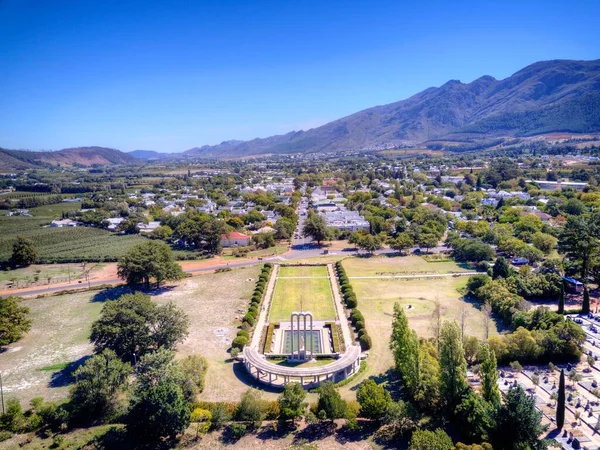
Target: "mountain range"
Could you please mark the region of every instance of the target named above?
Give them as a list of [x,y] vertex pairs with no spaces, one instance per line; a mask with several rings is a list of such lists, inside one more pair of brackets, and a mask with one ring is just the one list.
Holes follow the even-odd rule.
[[127,154],[117,150],[98,147],[85,147],[48,152],[13,151],[0,149],[0,167],[26,168],[47,164],[132,164],[136,162],[183,158],[189,159],[242,157],[252,155],[352,151],[358,150],[375,151],[387,148],[410,147],[418,148],[434,142],[446,146],[458,143],[470,143],[503,137],[515,138],[555,132],[580,133],[600,133],[600,61],[553,60],[534,63],[500,81],[490,76],[483,76],[469,83],[451,80],[439,87],[431,87],[404,100],[367,109],[312,129],[246,141],[228,140],[217,145],[196,147],[180,153],[161,153],[150,150],[136,150]]

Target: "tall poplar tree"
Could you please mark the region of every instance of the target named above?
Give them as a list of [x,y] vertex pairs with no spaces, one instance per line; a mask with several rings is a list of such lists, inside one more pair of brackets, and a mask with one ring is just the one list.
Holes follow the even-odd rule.
[[500,392],[497,383],[498,378],[497,367],[497,363],[494,351],[490,349],[488,344],[484,344],[481,349],[482,361],[480,366],[482,385],[482,395],[484,399],[495,406],[499,406],[501,401]]
[[400,373],[406,387],[413,393],[417,389],[419,378],[418,372],[419,356],[419,348],[418,339],[415,333],[409,327],[406,315],[399,303],[395,303],[394,308],[394,316],[392,326],[392,334],[390,340],[390,348],[394,355],[396,368]]
[[455,321],[450,322],[448,321],[443,323],[440,335],[440,386],[441,396],[452,408],[459,403],[463,394],[468,388],[466,376],[467,374],[467,366],[459,328]]

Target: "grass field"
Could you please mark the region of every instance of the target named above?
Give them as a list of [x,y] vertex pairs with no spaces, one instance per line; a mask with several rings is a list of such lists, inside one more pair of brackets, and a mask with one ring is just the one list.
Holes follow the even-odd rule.
[[[458,320],[461,307],[465,306],[468,316],[466,334],[482,338],[484,333],[482,313],[476,305],[465,302],[458,290],[466,285],[468,277],[451,277],[424,279],[360,279],[351,277],[394,273],[403,274],[418,273],[451,273],[465,271],[465,267],[460,266],[453,262],[428,263],[418,256],[401,257],[350,258],[343,261],[343,265],[346,270],[358,299],[358,307],[365,317],[367,330],[372,337],[373,344],[368,361],[368,369],[364,376],[368,376],[384,372],[394,364],[389,347],[394,302],[398,302],[405,310],[411,327],[422,337],[431,337],[431,317],[436,301],[440,302],[443,320]],[[493,334],[498,332],[492,329]]]
[[[66,364],[83,361],[92,351],[89,336],[91,324],[99,315],[104,302],[92,300],[97,292],[84,292],[76,294],[26,300],[22,303],[31,309],[32,329],[23,339],[9,346],[0,355],[0,367],[3,375],[5,400],[9,398],[19,398],[24,406],[34,397],[42,396],[49,400],[59,401],[66,398],[70,387],[69,380],[61,370]],[[247,387],[233,372],[227,351],[236,332],[239,321],[245,312],[250,297],[254,288],[254,282],[248,280],[258,277],[259,267],[255,266],[216,274],[207,274],[186,279],[153,293],[152,299],[159,303],[174,302],[188,314],[190,321],[189,335],[177,349],[178,358],[195,353],[206,357],[210,365],[202,398],[208,400],[237,401]]]
[[[330,283],[327,277],[327,271],[325,266],[316,266],[314,267],[280,267],[278,276],[269,313],[269,321],[274,322],[287,321],[293,311],[311,311],[315,320],[331,320],[336,318]],[[303,277],[301,278],[285,278],[287,277]]]

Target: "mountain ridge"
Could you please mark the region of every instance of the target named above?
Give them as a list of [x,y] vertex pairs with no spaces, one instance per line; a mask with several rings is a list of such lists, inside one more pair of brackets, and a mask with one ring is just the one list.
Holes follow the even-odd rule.
[[240,156],[269,153],[286,153],[355,150],[391,146],[417,145],[432,140],[488,136],[526,136],[556,131],[565,131],[577,133],[600,132],[600,61],[551,60],[536,62],[501,80],[486,74],[469,83],[463,83],[458,80],[450,80],[439,87],[430,87],[404,100],[369,108],[306,131],[292,131],[285,134],[243,141],[225,141],[218,145],[197,147],[183,152],[184,157],[215,157]]

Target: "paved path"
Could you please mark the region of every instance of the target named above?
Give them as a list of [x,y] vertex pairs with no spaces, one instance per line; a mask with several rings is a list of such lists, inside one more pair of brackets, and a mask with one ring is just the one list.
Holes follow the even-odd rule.
[[279,270],[279,265],[275,264],[272,269],[260,312],[258,319],[255,325],[250,347],[258,351],[262,334],[266,323],[270,304],[272,298],[277,277]]
[[339,323],[341,327],[344,341],[345,348],[348,349],[352,344],[352,334],[351,334],[347,318],[345,313],[345,309],[343,305],[337,278],[334,273],[333,264],[327,264],[327,268],[331,285],[333,296]]
[[459,276],[468,276],[480,274],[480,272],[459,272],[455,273],[430,274],[410,275],[386,275],[364,276],[349,276],[348,279],[400,279],[423,278],[448,277]]

